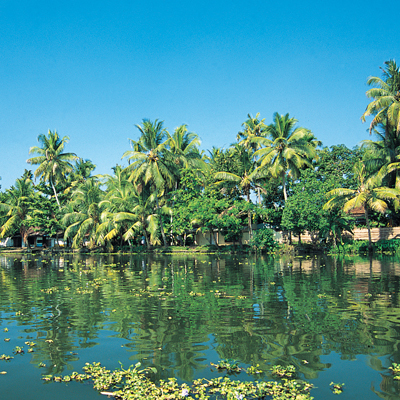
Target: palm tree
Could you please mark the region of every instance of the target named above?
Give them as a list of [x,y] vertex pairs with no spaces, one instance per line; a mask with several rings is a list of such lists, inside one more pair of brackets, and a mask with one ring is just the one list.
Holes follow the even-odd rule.
[[152,244],[158,243],[157,233],[159,229],[160,213],[170,213],[170,210],[164,206],[159,209],[157,207],[157,215],[154,211],[154,207],[157,197],[157,193],[149,193],[145,191],[138,192],[137,190],[132,193],[131,200],[132,207],[130,211],[121,211],[114,214],[114,221],[118,224],[123,224],[128,227],[124,235],[124,239],[128,240],[132,238],[139,232],[145,237],[145,241],[148,249],[150,249]]
[[[104,206],[105,208],[101,215],[101,223],[97,229],[98,239],[99,243],[104,243],[106,241],[110,241],[119,235],[122,237],[125,232],[127,227],[122,224],[117,224],[115,221],[115,214],[120,211],[126,211],[130,210],[132,206],[131,195],[133,188],[133,183],[129,181],[126,171],[123,170],[122,167],[117,165],[114,169],[114,175],[101,175],[107,188],[105,194],[105,198],[99,204],[100,206]],[[132,242],[128,241],[130,247]]]
[[400,137],[393,127],[387,129],[385,121],[381,123],[383,129],[378,131],[377,127],[373,129],[378,139],[377,141],[368,140],[364,140],[361,145],[367,150],[364,159],[367,170],[377,174],[382,180],[384,177],[388,187],[400,188],[400,173],[399,169],[394,167],[398,166],[398,162],[400,155]]
[[28,159],[27,162],[33,165],[39,165],[34,174],[35,178],[40,177],[42,181],[49,182],[53,190],[59,208],[61,208],[55,187],[55,183],[64,181],[66,173],[70,172],[74,169],[70,162],[78,158],[74,153],[63,153],[65,144],[69,141],[69,137],[65,136],[61,139],[56,131],[52,132],[49,129],[48,136],[42,134],[38,136],[38,140],[42,147],[35,146],[30,148],[29,153],[32,154],[36,153],[38,156]]
[[248,119],[242,124],[243,131],[238,132],[237,137],[237,141],[246,148],[250,148],[254,150],[258,149],[258,144],[252,140],[256,137],[265,137],[267,127],[265,123],[265,119],[260,119],[260,113],[257,113],[255,117],[250,114],[247,115]]
[[266,132],[269,137],[254,137],[253,140],[261,148],[254,153],[254,157],[259,158],[260,164],[259,168],[263,169],[266,167],[270,170],[272,175],[281,178],[285,203],[287,199],[286,180],[288,175],[295,178],[299,176],[301,169],[307,166],[311,166],[311,161],[317,158],[316,147],[321,144],[308,129],[301,127],[294,127],[298,121],[294,118],[289,118],[289,114],[284,115],[280,115],[276,112],[274,115],[274,123],[267,126]]
[[[260,148],[260,144],[255,143],[253,139],[257,137],[265,137],[267,127],[265,123],[265,119],[260,119],[260,113],[257,113],[255,117],[248,113],[248,118],[242,125],[243,131],[238,132],[237,136],[237,140],[241,146],[243,146],[247,149],[251,149],[253,152]],[[257,195],[259,204],[261,204],[261,190],[259,186],[257,189]]]
[[154,212],[155,199],[154,192],[151,196],[142,186],[139,191],[138,187],[128,180],[127,171],[117,165],[114,176],[106,175],[102,175],[106,180],[107,189],[105,199],[99,203],[106,207],[101,216],[101,223],[97,229],[98,237],[100,242],[109,241],[120,235],[122,239],[127,241],[131,247],[130,239],[139,231],[145,238],[149,249],[151,243],[157,243],[157,228],[158,230],[157,216]]
[[378,187],[376,179],[367,177],[365,164],[361,162],[355,165],[354,170],[359,182],[358,189],[336,188],[327,193],[328,200],[323,207],[324,210],[329,210],[339,206],[347,213],[353,209],[358,208],[363,208],[368,231],[369,245],[369,250],[372,251],[372,242],[368,210],[370,209],[384,214],[388,208],[388,204],[386,200],[398,201],[400,194],[400,190],[396,189],[391,189],[387,187]]
[[10,187],[12,188],[6,190],[6,201],[0,204],[0,211],[5,213],[6,221],[0,228],[0,239],[14,235],[15,231],[19,230],[24,244],[27,245],[28,241],[28,233],[29,225],[27,222],[30,218],[29,211],[30,213],[30,207],[34,193],[33,185],[31,179],[23,177],[16,180],[15,185]]
[[204,168],[204,161],[203,161],[199,150],[200,142],[198,135],[192,132],[188,132],[187,125],[183,124],[175,129],[174,134],[171,136],[167,131],[169,151],[169,154],[172,158],[172,162],[180,168],[186,168],[191,167],[199,169]]
[[385,61],[385,68],[381,68],[383,72],[383,79],[376,77],[371,77],[367,80],[367,84],[374,87],[370,89],[366,92],[367,97],[373,99],[368,105],[361,118],[364,123],[366,118],[366,117],[372,115],[374,117],[370,125],[369,131],[371,133],[374,127],[381,123],[385,124],[387,130],[391,126],[395,127],[396,133],[398,136],[400,133],[400,69],[394,60]]
[[[255,162],[252,160],[251,149],[246,148],[236,144],[230,151],[234,156],[236,161],[237,169],[236,173],[220,171],[214,174],[214,178],[220,180],[214,184],[220,184],[224,182],[231,182],[235,183],[244,195],[248,204],[251,204],[250,194],[252,189],[259,188],[258,182],[261,177],[261,171],[256,169]],[[250,240],[253,236],[252,229],[252,222],[251,211],[249,207],[248,212],[248,225]]]
[[64,234],[65,239],[73,238],[73,247],[77,247],[83,244],[84,240],[88,239],[90,248],[94,246],[97,240],[97,229],[101,222],[101,215],[105,207],[101,202],[103,195],[100,185],[94,178],[90,178],[76,188],[72,194],[72,199],[66,208],[66,212],[61,222],[67,227]]
[[154,123],[144,118],[142,125],[135,125],[142,134],[138,141],[131,140],[132,146],[134,150],[125,152],[122,158],[127,157],[131,163],[126,169],[131,172],[130,179],[136,184],[150,185],[156,194],[155,198],[161,233],[165,248],[167,245],[163,225],[159,201],[159,197],[163,196],[166,189],[172,188],[175,181],[176,174],[176,167],[169,162],[171,159],[167,149],[170,140],[166,131],[163,127],[163,122],[156,119]]

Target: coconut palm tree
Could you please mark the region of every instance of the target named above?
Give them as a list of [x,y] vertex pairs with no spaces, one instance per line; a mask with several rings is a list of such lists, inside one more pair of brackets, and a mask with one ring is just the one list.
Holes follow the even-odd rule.
[[375,86],[366,92],[367,97],[373,99],[368,105],[361,118],[364,123],[367,116],[374,116],[369,129],[371,135],[374,128],[379,124],[384,123],[387,130],[392,126],[395,128],[397,136],[400,134],[400,69],[394,60],[385,61],[385,67],[380,69],[383,71],[383,79],[378,77],[373,76],[368,78],[367,83],[370,86]]
[[[251,149],[245,147],[238,144],[236,144],[229,150],[235,157],[237,169],[236,173],[223,171],[215,172],[214,178],[218,180],[215,184],[220,184],[228,182],[231,182],[238,186],[239,190],[243,192],[247,202],[251,205],[251,197],[250,199],[251,190],[254,190],[260,187],[259,183],[261,179],[266,177],[260,175],[264,171],[256,169],[256,164],[252,158]],[[248,226],[250,239],[252,237],[252,222],[251,211],[249,207],[248,212]]]
[[132,191],[131,200],[132,207],[130,211],[121,211],[114,214],[114,221],[118,224],[124,224],[127,228],[123,238],[128,241],[139,233],[143,235],[148,249],[150,249],[152,244],[159,243],[157,236],[159,229],[160,213],[170,214],[170,210],[165,206],[157,209],[157,213],[154,213],[155,205],[157,197],[157,193],[150,193],[147,191],[140,191]]
[[85,240],[89,240],[89,247],[93,247],[97,241],[97,229],[101,222],[101,215],[105,207],[101,202],[103,198],[103,193],[98,182],[94,178],[90,178],[75,189],[72,194],[72,198],[70,202],[66,207],[65,213],[62,222],[66,228],[64,235],[65,239],[73,238],[73,247],[81,246]]
[[400,171],[398,167],[398,162],[400,155],[400,137],[397,133],[395,128],[391,127],[387,129],[385,121],[381,125],[383,129],[373,128],[378,140],[363,140],[362,145],[366,150],[364,157],[364,162],[368,171],[375,173],[390,187],[400,188]]
[[388,208],[387,200],[398,201],[400,194],[400,190],[381,186],[378,186],[375,177],[368,178],[365,165],[363,162],[355,164],[354,171],[358,179],[359,185],[357,189],[338,188],[334,189],[327,193],[328,200],[323,207],[324,210],[329,210],[339,206],[347,213],[353,209],[358,208],[362,208],[364,211],[365,218],[368,231],[369,245],[369,250],[372,251],[372,242],[368,211],[373,210],[384,214]]
[[280,177],[282,184],[284,199],[286,203],[287,197],[286,184],[287,176],[298,177],[301,169],[307,166],[312,166],[311,161],[317,158],[316,147],[322,144],[314,136],[310,130],[302,127],[294,127],[298,121],[294,118],[290,118],[289,114],[281,115],[276,112],[274,115],[274,122],[266,127],[266,131],[267,137],[254,137],[252,140],[261,148],[254,153],[254,156],[260,160],[260,169],[268,168],[273,176]]
[[38,156],[28,159],[27,162],[33,165],[38,165],[38,166],[34,174],[35,178],[40,177],[44,182],[49,182],[53,190],[59,209],[61,207],[55,187],[55,183],[64,181],[66,173],[73,171],[73,167],[70,162],[78,158],[74,153],[63,153],[65,144],[69,141],[69,137],[65,136],[61,139],[56,131],[52,132],[49,129],[48,136],[42,134],[38,136],[38,140],[42,147],[35,146],[30,148],[29,153],[32,154],[38,154]]
[[191,167],[199,169],[204,168],[204,161],[203,161],[199,150],[200,142],[198,135],[192,132],[188,132],[187,125],[183,124],[175,129],[173,135],[170,135],[167,131],[169,151],[169,154],[172,158],[172,162],[180,168],[186,168]]
[[122,158],[127,157],[131,164],[126,169],[131,172],[130,179],[137,185],[149,185],[156,194],[156,205],[160,228],[164,246],[167,246],[163,225],[159,197],[163,196],[166,190],[173,187],[177,175],[176,166],[170,162],[171,158],[167,148],[170,140],[162,121],[155,120],[154,124],[151,120],[144,119],[142,125],[135,125],[141,133],[141,135],[138,141],[131,140],[132,146],[134,150],[125,152]]
[[34,196],[34,191],[31,179],[22,177],[22,178],[16,180],[15,185],[6,190],[6,201],[0,204],[0,212],[5,213],[5,222],[0,228],[0,239],[11,236],[18,230],[25,245],[28,243],[28,231],[29,227],[28,220],[32,217],[29,215],[30,209],[30,205]]
[[259,146],[255,141],[254,143],[253,138],[258,137],[265,137],[266,133],[267,126],[265,123],[265,119],[260,119],[260,113],[257,113],[255,117],[250,114],[247,115],[248,119],[242,124],[243,130],[237,133],[237,140],[239,144],[247,148],[250,148],[256,151]]
[[[105,208],[101,215],[101,222],[97,229],[98,242],[102,244],[111,240],[118,236],[122,239],[127,227],[122,224],[116,224],[114,218],[116,213],[120,211],[126,211],[130,210],[132,206],[131,197],[131,193],[133,189],[133,183],[128,180],[128,174],[121,168],[123,167],[117,165],[114,169],[114,175],[100,175],[99,177],[103,179],[103,183],[107,187],[104,198],[99,205],[105,207]],[[130,247],[132,242],[128,241]]]

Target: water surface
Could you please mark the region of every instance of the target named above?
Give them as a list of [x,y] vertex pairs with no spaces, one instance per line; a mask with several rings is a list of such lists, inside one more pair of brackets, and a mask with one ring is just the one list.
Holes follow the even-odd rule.
[[[244,367],[259,364],[265,379],[272,379],[270,369],[272,365],[296,365],[300,378],[308,380],[316,386],[311,392],[315,399],[335,398],[329,387],[330,381],[346,383],[341,399],[400,399],[399,383],[393,379],[388,368],[393,362],[400,363],[400,319],[399,300],[400,260],[393,258],[374,259],[283,258],[224,256],[71,256],[54,258],[35,256],[1,256],[0,260],[0,354],[13,355],[14,359],[0,362],[0,371],[7,371],[7,375],[0,375],[1,398],[41,400],[66,399],[105,399],[87,383],[46,383],[40,379],[45,374],[67,374],[80,370],[86,362],[100,362],[108,368],[127,367],[139,361],[145,366],[157,367],[156,379],[172,377],[188,382],[196,378],[218,376],[218,372],[212,370],[209,364],[228,359],[238,361]],[[16,346],[23,347],[26,353],[19,355],[12,354]],[[33,353],[28,353],[27,340],[36,343]]]

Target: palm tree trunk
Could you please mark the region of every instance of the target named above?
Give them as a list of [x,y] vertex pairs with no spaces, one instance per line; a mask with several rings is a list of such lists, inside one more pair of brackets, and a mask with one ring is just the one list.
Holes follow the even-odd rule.
[[372,243],[371,230],[368,215],[368,211],[366,205],[364,206],[366,222],[368,233],[369,244],[368,247],[370,254],[372,251]]
[[286,183],[286,172],[285,174],[284,172],[282,181],[283,189],[284,201],[286,205],[287,198]]
[[143,229],[143,235],[145,238],[145,239],[147,250],[150,250],[151,249],[151,245],[149,237],[148,237],[146,229]]
[[20,231],[21,236],[22,240],[22,241],[25,246],[22,246],[22,243],[21,246],[21,247],[25,247],[29,248],[28,240],[28,236],[27,232],[28,230],[24,227],[26,226],[21,226]]
[[51,186],[55,195],[56,200],[59,208],[61,211],[61,208],[59,200],[54,186],[53,181],[54,180],[50,179]]
[[[248,223],[249,235],[249,239],[251,240],[253,236],[252,225],[252,223],[251,212],[249,208],[248,213]],[[247,194],[247,200],[250,205],[250,192],[248,189]]]
[[166,237],[165,236],[162,219],[159,204],[158,197],[156,194],[156,199],[157,213],[159,218],[159,222],[161,231],[162,239],[163,239],[164,247],[167,247]]

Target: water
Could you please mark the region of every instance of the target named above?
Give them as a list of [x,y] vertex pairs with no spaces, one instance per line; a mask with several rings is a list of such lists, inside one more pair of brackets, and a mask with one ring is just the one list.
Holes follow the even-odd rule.
[[[15,356],[11,361],[0,360],[0,371],[6,371],[7,375],[0,375],[0,398],[40,400],[67,399],[105,399],[87,383],[45,383],[40,377],[49,374],[67,374],[80,370],[86,362],[100,362],[109,369],[127,367],[140,361],[144,367],[153,366],[157,368],[157,379],[175,377],[182,383],[203,377],[210,378],[220,375],[209,366],[221,360],[235,360],[245,367],[258,364],[265,372],[264,379],[272,379],[270,371],[272,365],[295,365],[300,378],[308,380],[316,386],[311,392],[315,399],[335,398],[329,387],[331,382],[346,383],[340,399],[400,399],[400,387],[387,368],[393,363],[400,363],[400,312],[399,307],[400,263],[396,258],[375,259],[287,258],[192,256],[71,256],[56,258],[14,255],[9,257],[0,255],[0,354]],[[34,352],[28,354],[26,340],[35,342]],[[23,347],[24,354],[12,354],[16,346]]]

